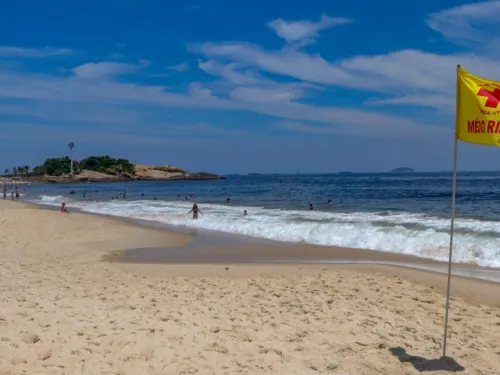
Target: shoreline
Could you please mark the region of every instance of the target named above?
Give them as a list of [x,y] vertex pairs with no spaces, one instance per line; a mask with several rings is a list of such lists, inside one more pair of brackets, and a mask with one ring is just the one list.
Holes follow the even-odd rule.
[[[191,241],[182,247],[128,249],[118,253],[104,255],[105,261],[138,264],[252,264],[296,264],[300,265],[315,264],[323,265],[334,264],[365,264],[410,268],[424,271],[447,274],[448,262],[398,253],[386,252],[378,250],[307,244],[274,240],[246,235],[206,229],[172,225],[149,220],[138,219],[112,215],[88,212],[73,207],[73,211],[80,214],[103,217],[147,228],[152,228],[162,231],[189,236]],[[452,275],[468,278],[500,283],[500,268],[485,267],[469,263],[452,262]],[[35,206],[41,209],[58,210],[56,206],[45,205],[26,201],[21,201],[26,204]],[[184,256],[189,250],[189,260]]]
[[[500,366],[498,350],[500,293],[500,284],[459,277],[453,277],[448,354],[453,360],[440,361],[443,328],[445,276],[437,273],[391,266],[351,264],[347,265],[300,264],[136,264],[101,261],[104,255],[139,248],[182,249],[186,251],[203,251],[204,247],[190,236],[143,226],[121,218],[74,212],[66,214],[21,202],[0,201],[1,247],[0,292],[6,303],[0,304],[0,370],[12,374],[94,374],[153,375],[162,373],[221,374],[263,374],[310,375],[320,373],[340,373],[348,375],[371,375],[375,373],[397,375],[417,374],[421,370],[465,371],[469,375],[493,375]],[[243,252],[250,248],[233,243],[228,246],[213,245],[223,252],[233,248]]]

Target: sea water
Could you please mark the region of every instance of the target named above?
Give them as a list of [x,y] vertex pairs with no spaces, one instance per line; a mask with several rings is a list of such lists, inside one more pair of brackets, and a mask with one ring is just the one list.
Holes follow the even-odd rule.
[[[448,255],[452,181],[452,173],[388,173],[384,174],[312,175],[230,175],[225,180],[205,181],[179,181],[30,185],[23,192],[25,200],[53,206],[66,202],[69,208],[75,207],[83,211],[152,221],[172,225],[207,229],[281,241],[360,248],[411,255],[444,261]],[[458,174],[454,262],[471,263],[482,266],[500,268],[500,172],[469,173]],[[197,203],[202,213],[197,221],[188,215],[193,203]],[[113,199],[126,191],[126,199]],[[309,203],[313,205],[314,211],[307,210]]]

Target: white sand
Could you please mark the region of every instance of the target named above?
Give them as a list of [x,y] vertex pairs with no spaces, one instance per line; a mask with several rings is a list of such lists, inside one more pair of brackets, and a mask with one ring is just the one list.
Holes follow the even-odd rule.
[[[65,214],[28,207],[16,202],[0,202],[0,374],[90,374],[156,375],[165,374],[327,374],[386,375],[418,374],[416,357],[402,364],[388,349],[401,346],[411,355],[433,359],[441,354],[444,297],[436,286],[419,284],[414,277],[408,278],[359,269],[331,266],[324,270],[320,268],[285,267],[247,266],[204,266],[177,266],[119,265],[101,261],[101,256],[108,251],[138,247],[180,245],[189,242],[189,237],[143,228],[107,218],[78,214]],[[500,288],[495,284],[477,283],[499,299],[484,300],[482,305],[472,304],[457,298],[452,301],[449,353],[465,368],[464,374],[498,374],[500,368]],[[440,362],[427,362],[426,366],[434,366]],[[427,274],[413,271],[424,279]]]

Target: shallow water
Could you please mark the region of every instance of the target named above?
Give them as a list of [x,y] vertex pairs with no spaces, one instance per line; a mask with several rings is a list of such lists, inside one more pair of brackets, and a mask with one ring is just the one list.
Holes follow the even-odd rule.
[[[390,174],[229,176],[227,180],[215,181],[182,181],[103,183],[60,185],[30,185],[23,192],[26,200],[49,205],[58,205],[63,201],[84,211],[153,221],[165,224],[213,230],[275,240],[371,249],[387,252],[399,253],[439,260],[447,260],[449,236],[452,173],[428,173]],[[500,173],[459,173],[457,191],[457,212],[454,261],[475,264],[488,267],[500,267]],[[188,213],[194,201],[199,204],[202,214],[198,220],[192,220]],[[110,199],[126,191],[126,200]],[[306,210],[309,203],[314,205],[315,211]],[[244,209],[248,210],[249,216],[242,216]]]

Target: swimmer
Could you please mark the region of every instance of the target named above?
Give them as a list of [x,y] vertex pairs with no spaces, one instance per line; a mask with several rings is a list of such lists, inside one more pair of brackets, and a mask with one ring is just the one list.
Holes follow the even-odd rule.
[[331,205],[332,202],[330,198],[328,201],[328,205]]
[[180,194],[177,194],[177,200],[180,200],[181,198]]
[[198,214],[202,214],[202,213],[199,209],[197,205],[198,204],[194,204],[192,210],[187,213],[189,215],[192,211],[193,215],[193,219],[197,219],[198,218]]
[[310,202],[308,209],[309,210],[314,210],[313,206]]
[[229,198],[227,198],[226,201],[226,203],[230,203],[231,199]]
[[247,216],[248,214],[246,208],[243,213],[243,216]]

